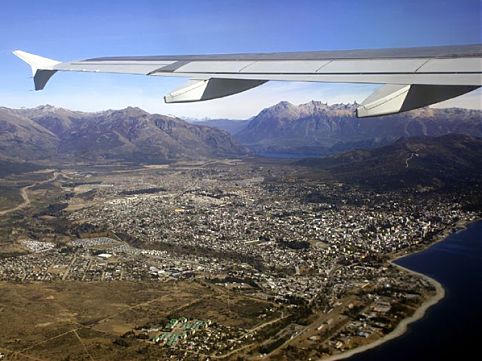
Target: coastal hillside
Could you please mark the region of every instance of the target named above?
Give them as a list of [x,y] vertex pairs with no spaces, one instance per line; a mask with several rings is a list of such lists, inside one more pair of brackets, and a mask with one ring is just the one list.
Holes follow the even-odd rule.
[[447,135],[439,137],[425,137],[403,138],[390,145],[370,150],[356,150],[329,157],[318,159],[311,158],[298,161],[296,164],[319,170],[325,170],[341,182],[352,183],[383,189],[392,189],[415,188],[422,190],[456,187],[480,187],[482,183],[482,138],[477,138],[464,135]]

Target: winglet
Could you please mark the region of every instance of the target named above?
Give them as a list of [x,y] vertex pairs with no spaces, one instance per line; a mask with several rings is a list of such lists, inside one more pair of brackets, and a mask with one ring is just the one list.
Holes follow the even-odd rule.
[[47,58],[32,54],[20,50],[16,50],[12,53],[30,65],[34,78],[35,90],[42,90],[52,75],[56,73],[55,66],[61,63],[60,62]]

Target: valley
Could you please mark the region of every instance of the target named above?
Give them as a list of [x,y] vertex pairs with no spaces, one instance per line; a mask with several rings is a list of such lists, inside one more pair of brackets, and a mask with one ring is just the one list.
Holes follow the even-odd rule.
[[[393,265],[392,259],[420,250],[482,216],[480,112],[454,109],[442,110],[424,109],[389,118],[355,120],[351,105],[330,105],[314,102],[296,106],[283,102],[246,121],[221,120],[190,124],[178,118],[148,113],[136,107],[87,114],[50,106],[27,109],[0,108],[0,323],[10,325],[0,331],[0,356],[9,360],[115,360],[119,359],[236,360],[326,359],[371,346],[401,333],[407,323],[416,319],[443,294],[438,282]],[[274,158],[258,156],[265,151],[272,152]],[[290,159],[283,152],[298,156]]]
[[[307,172],[308,168],[284,161],[230,158],[205,161],[182,161],[159,165],[133,166],[119,163],[106,166],[92,164],[10,176],[9,180],[22,182],[30,202],[1,215],[0,273],[3,309],[0,313],[0,323],[14,325],[2,331],[0,350],[10,359],[62,360],[71,358],[100,360],[169,358],[184,359],[257,359],[261,357],[274,360],[325,357],[376,341],[395,328],[400,320],[413,314],[418,307],[435,295],[436,289],[430,282],[392,266],[390,258],[417,250],[477,217],[477,212],[465,210],[470,195],[459,192],[419,193],[416,189],[380,193],[331,180],[329,173]],[[168,324],[188,325],[200,321],[208,325],[194,333],[168,328]]]

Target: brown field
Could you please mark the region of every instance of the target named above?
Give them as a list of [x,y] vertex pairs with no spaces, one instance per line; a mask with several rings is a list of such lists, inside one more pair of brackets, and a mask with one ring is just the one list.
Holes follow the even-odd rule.
[[21,203],[22,202],[22,198],[20,194],[20,190],[18,188],[14,187],[4,187],[0,186],[0,211],[12,208]]
[[144,360],[166,358],[165,349],[139,341],[134,340],[127,346],[120,346],[114,343],[115,339],[136,327],[159,322],[169,316],[174,315],[207,319],[227,325],[251,328],[262,322],[257,317],[271,304],[264,301],[246,297],[194,281],[174,281],[163,283],[139,282],[114,282],[108,283],[60,282],[19,284],[4,282],[0,283],[0,352],[5,353],[7,360],[127,360],[131,359]]

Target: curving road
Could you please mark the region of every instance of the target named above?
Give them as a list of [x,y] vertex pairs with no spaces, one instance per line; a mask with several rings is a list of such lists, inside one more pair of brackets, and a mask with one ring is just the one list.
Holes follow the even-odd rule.
[[7,214],[24,208],[28,206],[31,202],[30,197],[29,199],[28,191],[30,188],[56,180],[61,173],[56,171],[54,171],[54,173],[52,177],[46,180],[39,182],[37,182],[28,186],[21,188],[20,192],[22,199],[23,197],[23,202],[16,206],[2,211],[0,211],[0,216],[6,215]]

